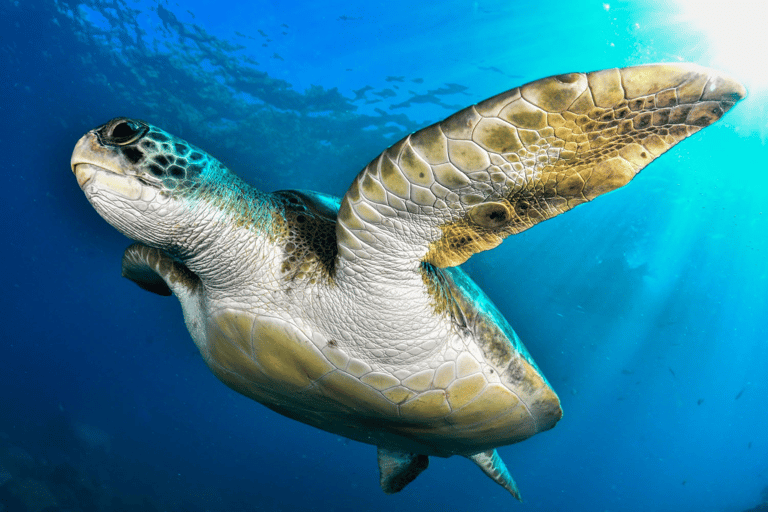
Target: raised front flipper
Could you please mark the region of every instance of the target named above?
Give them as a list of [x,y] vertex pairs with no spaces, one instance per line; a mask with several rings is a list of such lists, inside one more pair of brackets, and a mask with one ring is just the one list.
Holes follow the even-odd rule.
[[690,64],[661,64],[584,73],[574,73],[542,79],[512,90],[465,109],[443,121],[412,134],[383,152],[359,174],[342,201],[336,229],[340,256],[352,265],[377,265],[382,259],[416,269],[422,260],[440,267],[459,265],[475,253],[496,247],[509,234],[517,233],[629,182],[639,171],[679,141],[713,123],[746,94],[741,84],[715,71]]

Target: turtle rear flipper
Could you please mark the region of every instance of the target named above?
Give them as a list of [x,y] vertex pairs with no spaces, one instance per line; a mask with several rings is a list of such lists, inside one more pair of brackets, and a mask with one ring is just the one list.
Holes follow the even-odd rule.
[[[385,493],[390,494],[399,492],[403,489],[428,467],[429,461],[426,455],[403,452],[378,447],[378,463],[380,474],[380,484]],[[495,449],[466,456],[481,468],[484,473],[504,488],[518,500],[523,502],[516,483],[509,472],[505,464]]]
[[523,502],[516,483],[509,472],[505,464],[495,449],[478,453],[467,457],[478,465],[482,469],[484,473],[512,494],[518,501]]
[[403,489],[428,467],[429,462],[427,455],[416,454],[386,449],[378,446],[378,462],[380,474],[380,484],[383,491],[388,494],[397,493]]

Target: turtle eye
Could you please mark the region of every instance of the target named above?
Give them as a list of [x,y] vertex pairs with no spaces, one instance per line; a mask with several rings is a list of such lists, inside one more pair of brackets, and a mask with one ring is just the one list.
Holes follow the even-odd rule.
[[122,118],[118,118],[105,125],[101,131],[103,142],[110,145],[124,145],[129,144],[137,140],[147,132],[148,128],[145,124],[138,121]]
[[117,139],[126,139],[134,137],[138,133],[139,129],[138,125],[132,121],[123,121],[118,124],[113,128],[112,133],[112,138]]

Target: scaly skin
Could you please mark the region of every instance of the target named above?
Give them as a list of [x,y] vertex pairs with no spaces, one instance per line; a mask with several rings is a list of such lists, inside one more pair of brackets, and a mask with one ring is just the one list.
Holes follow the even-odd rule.
[[289,417],[344,436],[378,446],[383,489],[396,493],[426,467],[426,455],[466,455],[517,498],[517,487],[493,448],[520,441],[554,426],[561,416],[559,400],[515,334],[483,293],[456,266],[476,252],[497,246],[503,239],[629,182],[643,167],[679,141],[718,119],[746,93],[738,83],[713,71],[684,63],[564,75],[540,80],[496,96],[411,135],[386,150],[360,173],[341,202],[321,194],[286,191],[268,194],[253,189],[204,152],[152,125],[120,117],[84,135],[73,152],[72,167],[88,199],[106,220],[138,243],[128,248],[124,257],[124,274],[152,292],[178,295],[190,333],[212,371],[228,386]]

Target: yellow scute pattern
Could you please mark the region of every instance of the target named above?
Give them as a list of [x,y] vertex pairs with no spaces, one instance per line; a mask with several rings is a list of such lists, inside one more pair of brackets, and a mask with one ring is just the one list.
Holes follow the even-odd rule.
[[[206,359],[219,377],[227,384],[238,389],[247,383],[270,385],[270,380],[258,366],[253,362],[250,333],[253,320],[252,316],[238,313],[232,312],[219,315],[208,324],[207,348],[208,352]],[[237,377],[237,385],[231,384],[226,376]]]
[[341,348],[326,346],[321,352],[302,330],[279,319],[259,317],[243,312],[227,310],[212,315],[208,327],[207,360],[215,374],[230,387],[257,400],[285,409],[313,424],[319,422],[328,428],[338,414],[345,414],[352,422],[375,418],[388,421],[381,428],[396,436],[419,434],[441,442],[459,437],[466,443],[478,436],[488,443],[500,443],[520,440],[554,424],[561,414],[556,396],[528,364],[510,383],[490,382],[478,361],[467,353],[460,354],[456,361],[447,362],[434,370],[424,370],[401,380],[387,373],[372,370],[365,362],[351,358]]
[[449,419],[452,423],[462,425],[468,425],[478,423],[501,414],[516,407],[520,402],[516,395],[500,384],[493,384],[486,387],[484,391],[478,397],[462,408],[452,414]]
[[322,378],[318,385],[323,395],[366,416],[374,412],[385,417],[395,417],[397,413],[397,408],[391,401],[383,397],[382,394],[362,382],[357,378],[341,371],[335,371]]
[[299,388],[304,388],[334,369],[311,342],[298,331],[280,322],[257,321],[253,330],[254,359],[263,367],[266,374],[278,383],[282,383]]
[[256,322],[251,314],[233,311],[227,311],[215,315],[209,325],[209,345],[210,357],[222,368],[254,382],[268,385],[271,389],[286,386],[296,389],[304,389],[321,377],[334,369],[327,360],[302,333],[278,320],[271,321],[260,318]]

